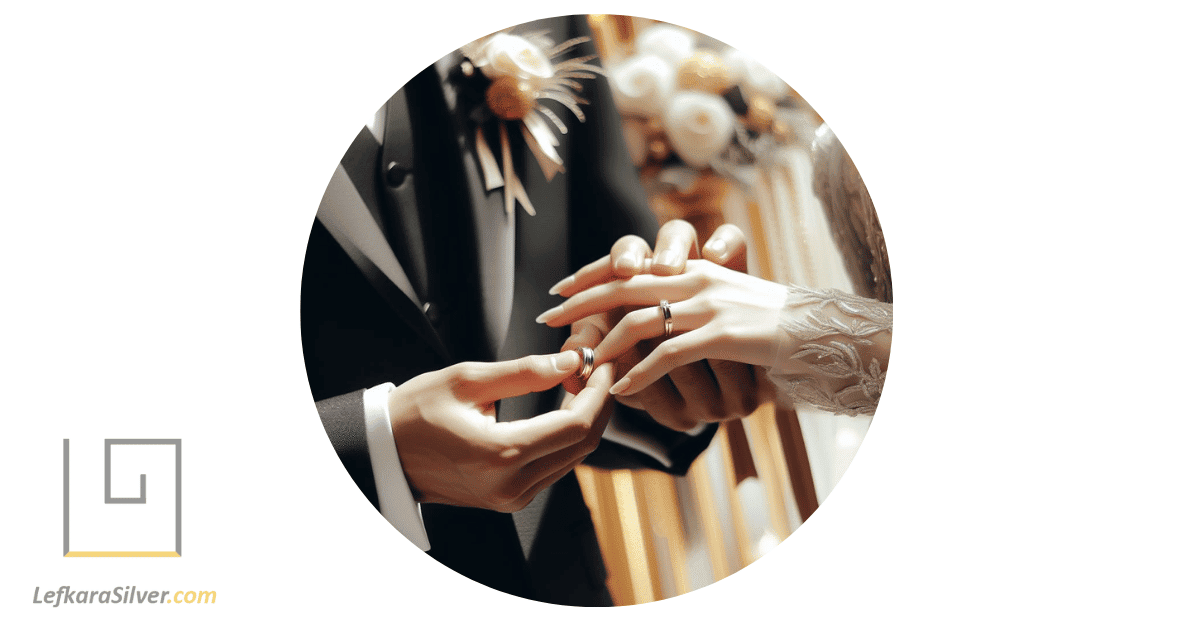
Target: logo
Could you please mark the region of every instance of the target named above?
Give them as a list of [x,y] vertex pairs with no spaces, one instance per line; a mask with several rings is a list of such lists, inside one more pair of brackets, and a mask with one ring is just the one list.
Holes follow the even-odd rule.
[[65,557],[181,557],[182,508],[181,493],[181,439],[105,439],[103,443],[102,482],[99,470],[101,466],[99,448],[82,448],[75,454],[77,465],[72,469],[70,439],[63,439],[63,553]]

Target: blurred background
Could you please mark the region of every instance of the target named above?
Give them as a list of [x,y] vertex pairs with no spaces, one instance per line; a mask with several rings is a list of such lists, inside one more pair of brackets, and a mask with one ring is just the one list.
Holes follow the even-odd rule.
[[[612,15],[591,15],[588,20],[623,119],[624,138],[660,224],[679,217],[694,224],[703,243],[718,225],[737,224],[749,237],[749,273],[783,283],[837,289],[889,302],[893,300],[887,254],[878,218],[857,170],[837,138],[802,96],[757,60],[700,33],[646,19]],[[846,470],[871,424],[871,416],[841,416],[784,403],[765,403],[747,418],[722,424],[716,438],[684,478],[650,471],[608,471],[579,466],[576,472],[593,515],[609,573],[608,586],[617,605],[654,601],[696,590],[744,568],[786,538],[817,510]]]

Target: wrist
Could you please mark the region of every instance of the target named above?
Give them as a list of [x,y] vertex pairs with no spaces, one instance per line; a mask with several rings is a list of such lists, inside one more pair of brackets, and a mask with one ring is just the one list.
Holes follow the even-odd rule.
[[391,390],[387,400],[387,418],[391,428],[392,443],[397,453],[404,479],[410,490],[414,502],[423,502],[427,501],[425,493],[417,486],[409,472],[413,463],[410,456],[406,455],[405,444],[415,442],[412,436],[408,434],[413,422],[415,411],[411,403],[412,395],[408,393],[404,384]]

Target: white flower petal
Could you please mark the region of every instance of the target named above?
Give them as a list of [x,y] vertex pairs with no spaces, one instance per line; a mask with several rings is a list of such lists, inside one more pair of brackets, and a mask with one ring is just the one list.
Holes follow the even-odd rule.
[[691,91],[678,93],[672,98],[663,121],[664,128],[674,150],[688,165],[697,168],[704,168],[728,146],[734,134],[735,114],[724,99],[711,94]]
[[751,94],[757,94],[768,98],[773,101],[777,101],[787,93],[787,86],[785,82],[759,62],[740,50],[731,49],[724,54],[725,63],[730,72],[734,82]]
[[636,55],[609,70],[610,84],[613,89],[616,104],[624,113],[653,117],[661,115],[670,97],[675,90],[675,73],[670,65],[660,57],[649,55]]
[[657,24],[642,31],[636,38],[635,45],[639,53],[653,54],[666,60],[674,69],[684,60],[693,55],[695,48],[695,38],[693,34],[678,27],[667,24]]
[[541,49],[524,37],[502,33],[494,36],[488,40],[484,47],[485,62],[482,68],[484,74],[493,80],[502,76],[509,76],[526,79],[546,79],[554,75],[553,64]]

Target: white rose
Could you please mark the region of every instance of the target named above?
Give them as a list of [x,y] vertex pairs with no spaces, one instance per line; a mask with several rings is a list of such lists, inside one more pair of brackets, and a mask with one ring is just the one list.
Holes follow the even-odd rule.
[[652,55],[638,54],[610,69],[609,76],[616,103],[621,110],[626,113],[651,117],[660,116],[675,89],[676,75],[674,68],[661,58]]
[[674,151],[691,167],[704,168],[729,145],[734,133],[735,115],[728,103],[720,97],[705,92],[679,92],[671,101],[663,121],[664,129]]
[[504,76],[510,76],[520,79],[545,79],[553,76],[553,64],[543,51],[527,39],[523,37],[503,33],[492,36],[484,46],[484,62],[481,69],[488,78],[495,79]]
[[655,55],[664,59],[675,69],[681,62],[694,54],[695,46],[695,39],[694,35],[678,27],[667,24],[656,24],[639,33],[635,41],[637,52]]
[[725,63],[731,74],[732,80],[746,91],[752,94],[759,94],[768,98],[774,102],[780,99],[787,93],[787,86],[785,82],[759,62],[740,50],[731,49],[724,56]]

